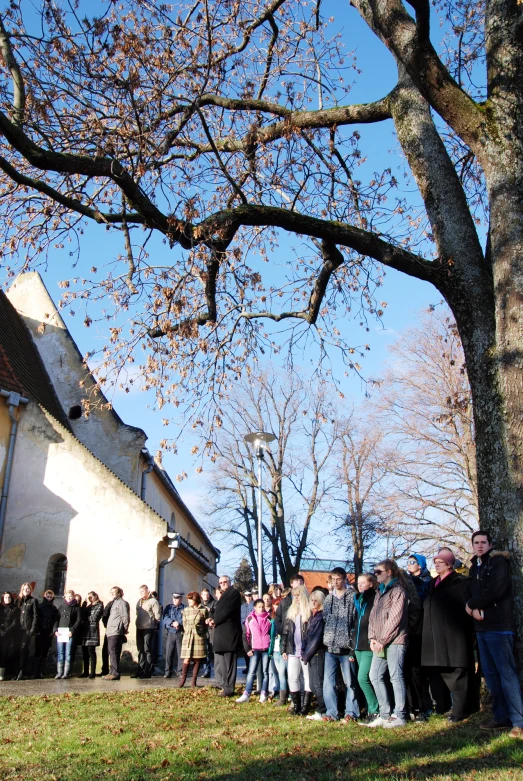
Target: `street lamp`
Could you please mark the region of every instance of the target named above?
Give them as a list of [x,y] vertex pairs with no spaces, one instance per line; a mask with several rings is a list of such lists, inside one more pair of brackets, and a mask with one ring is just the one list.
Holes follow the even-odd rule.
[[262,462],[264,458],[264,450],[268,444],[276,439],[275,435],[271,433],[262,431],[250,433],[244,436],[244,441],[249,444],[255,447],[256,458],[258,459],[258,524],[257,532],[258,536],[258,586],[260,597],[263,586],[263,564],[262,541]]

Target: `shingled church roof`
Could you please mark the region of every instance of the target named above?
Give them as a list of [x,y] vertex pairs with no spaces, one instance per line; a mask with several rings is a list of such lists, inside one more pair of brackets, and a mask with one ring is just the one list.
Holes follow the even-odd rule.
[[0,389],[17,392],[37,402],[43,407],[66,428],[71,431],[70,423],[59,401],[45,367],[30,333],[22,318],[13,306],[3,291],[0,290]]

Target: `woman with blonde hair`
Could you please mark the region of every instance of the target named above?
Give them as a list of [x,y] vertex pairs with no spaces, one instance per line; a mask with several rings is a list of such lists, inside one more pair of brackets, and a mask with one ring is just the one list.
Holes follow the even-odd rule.
[[207,650],[206,641],[208,632],[207,621],[209,617],[209,611],[201,605],[201,598],[199,592],[193,591],[187,595],[188,606],[183,610],[183,627],[184,631],[182,643],[181,654],[183,661],[182,671],[179,686],[184,687],[191,659],[194,662],[191,687],[196,687],[199,668],[201,663],[207,657]]
[[24,677],[24,669],[28,659],[31,640],[36,634],[38,622],[38,609],[37,600],[32,596],[33,588],[32,583],[26,582],[21,586],[17,602],[18,612],[18,621],[19,663],[20,665],[17,680],[22,680]]
[[305,697],[304,704],[307,699],[310,707],[311,692],[310,687],[308,665],[302,661],[302,643],[307,631],[307,627],[311,614],[308,592],[304,585],[292,587],[292,602],[287,612],[284,624],[281,645],[282,656],[288,663],[288,684],[293,706],[291,712],[295,715],[302,715],[302,710],[300,688],[300,673],[303,673]]

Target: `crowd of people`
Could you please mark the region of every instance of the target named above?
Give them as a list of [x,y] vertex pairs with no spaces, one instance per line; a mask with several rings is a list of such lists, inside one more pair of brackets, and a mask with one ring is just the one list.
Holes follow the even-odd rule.
[[[185,594],[174,592],[171,603],[162,608],[155,593],[141,585],[135,619],[138,667],[132,676],[149,679],[155,672],[158,650],[158,632],[165,630],[164,678],[179,677],[178,686],[184,687],[192,664],[191,686],[196,687],[198,675],[210,678],[213,664],[219,697],[235,697],[238,654],[243,650],[247,666],[245,690],[235,702],[246,703],[257,693],[260,702],[290,707],[290,712],[317,721],[355,723],[371,728],[399,728],[411,721],[426,721],[434,711],[457,723],[478,710],[481,674],[492,696],[493,718],[480,726],[488,730],[510,729],[511,736],[523,740],[523,699],[514,657],[513,595],[508,553],[493,551],[490,534],[479,530],[472,535],[473,558],[469,572],[457,571],[457,561],[451,549],[443,546],[434,557],[434,578],[429,572],[424,554],[411,553],[403,570],[391,558],[379,562],[372,571],[358,576],[355,586],[349,585],[345,569],[333,568],[327,586],[319,585],[308,594],[302,575],[292,576],[289,590],[273,583],[266,594],[246,591],[242,596],[227,576],[221,576],[214,596],[207,590]],[[120,679],[120,657],[131,624],[130,607],[119,587],[111,589],[111,599],[105,606],[93,590],[84,602],[79,595],[67,590],[60,605],[55,605],[53,591],[45,591],[41,603],[34,598],[30,584],[24,582],[17,598],[5,591],[0,603],[0,681],[11,667],[17,679],[42,677],[50,647],[56,637],[57,678],[70,678],[77,647],[82,646],[83,677],[95,678],[101,622],[105,628],[100,676],[109,681]]]

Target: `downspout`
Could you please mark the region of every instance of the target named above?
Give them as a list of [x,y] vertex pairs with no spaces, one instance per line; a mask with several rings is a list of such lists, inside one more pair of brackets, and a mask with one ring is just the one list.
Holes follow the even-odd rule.
[[154,459],[147,449],[143,449],[142,453],[148,466],[142,473],[140,498],[145,502],[146,492],[146,479],[147,475],[153,470],[154,466]]
[[15,444],[18,426],[18,420],[13,410],[21,404],[27,404],[29,400],[17,393],[0,389],[0,396],[4,397],[8,406],[9,415],[11,422],[11,429],[8,448],[4,478],[1,495],[0,506],[0,551],[2,544],[3,534],[7,505],[8,493],[14,455]]
[[[169,540],[168,545],[170,549],[170,554],[168,558],[160,562],[158,574],[158,599],[161,605],[164,606],[164,589],[165,567],[173,561],[176,555],[177,550],[179,546],[179,535],[175,532],[168,532],[167,536]],[[162,658],[162,650],[163,630],[161,625],[158,634],[158,658]]]

